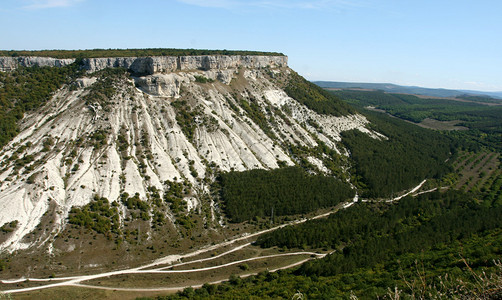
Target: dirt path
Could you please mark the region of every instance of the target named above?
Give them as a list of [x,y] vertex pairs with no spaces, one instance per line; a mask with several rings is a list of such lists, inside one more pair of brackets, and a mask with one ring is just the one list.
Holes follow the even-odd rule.
[[[304,223],[309,219],[305,218],[277,226],[251,234],[245,234],[239,237],[185,254],[179,255],[171,255],[158,259],[151,263],[143,265],[138,267],[89,275],[85,275],[55,278],[23,278],[12,280],[1,280],[0,282],[4,284],[10,284],[19,283],[27,281],[36,282],[51,282],[47,285],[0,291],[5,294],[27,292],[43,289],[65,286],[78,286],[93,287],[81,284],[82,282],[100,278],[119,275],[145,273],[167,273],[196,272],[225,267],[231,265],[253,260],[292,255],[308,254],[314,257],[295,263],[284,268],[292,267],[311,259],[324,256],[326,254],[319,254],[311,252],[303,252],[279,254],[252,258],[211,267],[187,270],[166,270],[166,269],[191,263],[203,262],[208,260],[215,259],[244,248],[250,245],[250,242],[235,247],[225,252],[213,257],[175,264],[181,260],[196,256],[211,251],[228,246],[237,242],[257,237],[262,234],[276,230],[290,225],[294,225]],[[326,217],[353,202],[341,203],[336,206],[334,210],[314,217],[310,219],[317,219]],[[138,289],[135,291],[156,291],[158,290]],[[185,287],[178,287],[173,290],[183,289]],[[161,266],[154,269],[149,269],[156,266]],[[163,291],[162,288],[157,291]],[[161,265],[171,264],[168,266]],[[94,287],[96,288],[104,288],[102,287]],[[109,288],[115,290],[120,289]]]
[[[360,200],[357,194],[351,201],[340,203],[331,211],[313,217],[309,219],[305,218],[280,225],[264,230],[250,234],[245,234],[239,237],[214,245],[210,246],[185,254],[165,256],[152,262],[138,267],[89,275],[85,275],[55,278],[23,278],[11,280],[0,280],[4,284],[13,284],[27,281],[34,282],[49,282],[49,284],[39,286],[8,290],[0,291],[0,293],[6,294],[27,292],[50,288],[65,286],[74,286],[101,289],[123,291],[177,291],[186,288],[186,286],[163,288],[116,288],[81,284],[82,282],[105,277],[129,274],[137,274],[141,273],[145,274],[184,273],[197,272],[216,269],[250,261],[284,256],[303,255],[311,255],[311,257],[278,269],[270,270],[271,272],[296,266],[315,258],[321,258],[328,254],[322,254],[311,252],[299,252],[278,254],[262,256],[235,261],[215,266],[188,270],[168,270],[175,267],[193,263],[198,263],[216,259],[249,246],[251,242],[236,246],[218,255],[212,257],[199,259],[187,262],[179,262],[182,260],[228,246],[238,242],[254,238],[262,234],[276,230],[287,226],[300,224],[310,220],[325,218],[341,209],[344,209],[353,205]],[[410,194],[414,193],[422,187],[426,180],[425,180],[402,196],[387,200],[391,202],[396,201]],[[240,277],[244,277],[255,275],[255,273],[251,273]],[[223,282],[223,280],[212,282],[212,284]],[[203,285],[191,285],[196,288]]]
[[[161,274],[184,273],[189,273],[205,271],[223,268],[233,265],[257,260],[280,257],[286,256],[309,255],[312,257],[288,265],[277,269],[271,270],[271,272],[281,269],[290,268],[315,258],[321,258],[327,255],[313,252],[296,252],[292,253],[288,253],[269,255],[250,258],[231,262],[215,266],[195,269],[181,270],[164,270],[167,268],[171,268],[187,264],[208,260],[206,259],[172,265],[172,266],[149,270],[139,270],[139,268],[111,272],[92,275],[77,276],[74,278],[66,280],[62,278],[56,279],[54,280],[64,280],[62,282],[41,286],[1,291],[5,294],[27,292],[43,289],[64,286],[75,286],[98,289],[124,291],[134,291],[138,292],[145,291],[175,291],[182,290],[189,286],[184,286],[164,288],[124,288],[90,285],[82,284],[81,282],[104,277],[127,274]],[[256,273],[250,273],[240,277],[246,277],[258,274]],[[190,285],[195,288],[202,286],[202,284],[198,285]],[[227,279],[213,282],[211,284],[219,283]],[[15,283],[11,281],[7,282],[3,281],[3,283]],[[38,279],[28,279],[31,281],[35,281]],[[215,259],[218,257],[212,257],[209,259]],[[232,251],[228,251],[227,253],[235,251],[233,248]],[[240,246],[236,248],[244,248]]]

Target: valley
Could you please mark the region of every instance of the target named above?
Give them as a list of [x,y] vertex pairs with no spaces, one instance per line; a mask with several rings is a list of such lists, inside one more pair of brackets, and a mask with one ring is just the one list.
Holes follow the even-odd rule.
[[[33,296],[37,291],[68,286],[92,289],[144,293],[155,292],[174,292],[183,290],[190,287],[196,288],[201,287],[205,284],[216,284],[227,280],[229,274],[243,278],[265,271],[272,272],[282,269],[288,269],[302,264],[309,260],[322,258],[331,253],[324,251],[311,252],[305,251],[294,251],[274,248],[262,249],[252,245],[259,236],[288,226],[292,226],[327,217],[341,209],[347,209],[359,201],[357,195],[352,201],[341,203],[328,212],[312,216],[253,233],[246,233],[239,237],[189,253],[176,255],[171,255],[158,259],[151,263],[134,268],[95,274],[65,277],[33,278],[24,278],[13,280],[1,280],[3,292],[11,294],[20,294],[19,299]],[[423,185],[425,181],[406,193],[393,199],[381,200],[387,202],[397,201],[410,194],[415,194]],[[18,286],[33,285],[9,290],[9,286]],[[87,295],[85,299],[91,299]]]
[[[234,299],[244,295],[265,298],[292,298],[297,291],[311,298],[386,295],[389,287],[397,286],[408,294],[417,292],[407,284],[425,278],[433,285],[440,274],[452,274],[456,280],[466,280],[468,269],[477,274],[499,274],[501,201],[498,106],[368,91],[327,91],[309,82],[287,66],[288,58],[280,53],[226,52],[192,52],[155,49],[133,50],[43,51],[0,57],[0,126],[5,129],[0,136],[0,291],[17,299],[70,297],[80,299],[155,297],[162,299]],[[421,261],[429,267],[423,273],[413,274],[413,261]],[[465,264],[455,257],[465,244]]]

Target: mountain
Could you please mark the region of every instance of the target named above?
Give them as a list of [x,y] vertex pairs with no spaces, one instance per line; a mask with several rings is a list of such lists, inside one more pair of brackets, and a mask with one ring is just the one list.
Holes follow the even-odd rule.
[[[444,286],[446,293],[453,295],[464,289],[468,295],[498,295],[501,288],[492,284],[499,274],[502,205],[500,155],[497,151],[498,106],[485,96],[461,95],[462,101],[358,90],[328,91],[304,79],[287,66],[287,57],[279,53],[264,53],[163,49],[120,50],[0,52],[0,62],[0,293],[22,297],[89,299],[144,297],[179,291],[158,299],[233,299],[252,296],[291,298],[371,298],[394,294],[414,294],[413,285],[419,282],[421,295],[436,295],[434,278],[451,278],[451,287]],[[418,111],[418,116],[466,122],[467,131],[447,131],[426,129],[401,119]],[[426,267],[416,274],[417,262]],[[458,263],[459,252],[466,266]]]
[[[19,104],[29,108],[18,123],[16,132],[1,150],[0,191],[0,225],[7,229],[0,239],[0,249],[8,251],[38,249],[40,255],[66,255],[69,265],[78,255],[84,264],[101,267],[111,260],[106,251],[117,246],[130,261],[138,260],[137,256],[129,256],[125,249],[143,243],[148,246],[164,240],[189,245],[193,233],[198,231],[200,241],[216,239],[226,221],[219,203],[212,194],[212,185],[220,172],[260,169],[267,170],[304,163],[310,165],[310,172],[342,178],[345,166],[334,159],[348,154],[341,142],[341,132],[356,129],[378,140],[385,137],[367,128],[368,120],[307,81],[287,67],[287,56],[229,55],[190,56],[105,57],[80,59],[40,57],[0,57],[3,80],[17,88],[33,88],[56,70],[68,70],[60,86],[49,85],[54,91],[46,101],[33,105],[14,99],[3,112],[5,119]],[[37,72],[46,72],[33,84],[16,86],[16,80],[38,78]],[[101,248],[98,256],[82,258],[80,253],[95,253]],[[333,152],[334,157],[318,150],[320,145]],[[155,252],[142,256],[142,260],[155,257]],[[301,154],[291,149],[303,149]]]
[[492,97],[498,99],[502,99],[502,92],[490,92],[467,90],[459,90],[426,88],[413,86],[404,86],[387,83],[367,83],[345,82],[319,81],[312,82],[324,88],[351,89],[352,88],[362,89],[381,90],[386,92],[395,93],[415,94],[436,97],[456,97],[468,95],[469,96],[479,96]]

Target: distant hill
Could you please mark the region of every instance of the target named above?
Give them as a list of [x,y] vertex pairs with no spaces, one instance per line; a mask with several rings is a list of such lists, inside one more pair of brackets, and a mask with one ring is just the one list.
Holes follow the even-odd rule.
[[382,90],[386,92],[397,93],[416,94],[437,97],[454,97],[477,96],[482,96],[494,98],[502,100],[502,92],[487,92],[468,90],[459,90],[441,89],[427,88],[412,86],[403,86],[387,83],[367,83],[345,82],[319,81],[312,82],[324,88],[328,88],[351,89],[355,88],[377,90]]

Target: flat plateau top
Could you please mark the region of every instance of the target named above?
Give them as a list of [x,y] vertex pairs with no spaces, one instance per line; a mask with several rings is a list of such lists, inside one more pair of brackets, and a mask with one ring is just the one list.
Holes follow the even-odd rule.
[[284,56],[284,53],[272,52],[236,50],[216,50],[194,49],[176,49],[157,48],[153,49],[103,49],[81,50],[37,50],[33,51],[19,50],[0,50],[0,56],[8,56],[12,57],[19,56],[35,56],[42,57],[65,58],[90,58],[113,57],[133,57],[156,56],[189,56],[212,55],[245,55],[268,56]]

